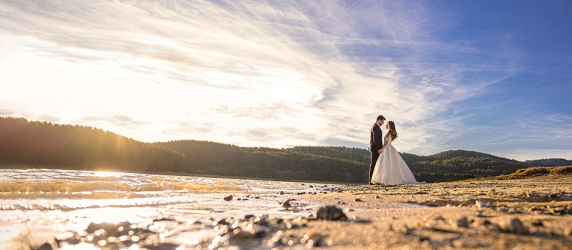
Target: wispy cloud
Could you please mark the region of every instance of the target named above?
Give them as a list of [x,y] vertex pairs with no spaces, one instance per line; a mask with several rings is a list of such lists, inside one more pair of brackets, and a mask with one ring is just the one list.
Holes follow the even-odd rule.
[[[307,1],[281,2],[259,1],[88,1],[71,4],[55,0],[29,1],[4,0],[0,4],[0,31],[17,40],[13,50],[38,60],[54,64],[63,62],[73,70],[86,70],[148,79],[174,92],[156,98],[157,105],[166,105],[163,109],[149,110],[147,114],[119,113],[113,109],[91,115],[89,110],[69,121],[102,126],[128,133],[134,138],[143,140],[202,139],[245,145],[276,146],[340,144],[367,146],[368,130],[377,115],[381,114],[396,122],[401,136],[396,143],[399,150],[427,154],[446,149],[448,141],[464,134],[463,117],[454,114],[451,105],[482,93],[490,86],[518,72],[519,51],[507,49],[503,55],[485,60],[466,60],[465,57],[486,53],[467,41],[443,41],[432,35],[451,25],[451,19],[429,10],[421,2],[393,1],[348,2],[340,1]],[[90,121],[86,116],[98,117],[97,122]],[[136,129],[127,132],[126,126]]]

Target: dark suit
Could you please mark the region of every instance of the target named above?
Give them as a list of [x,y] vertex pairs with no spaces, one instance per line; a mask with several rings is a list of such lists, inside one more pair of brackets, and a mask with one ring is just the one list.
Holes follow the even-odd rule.
[[379,154],[377,151],[382,148],[383,144],[382,137],[382,132],[380,126],[376,123],[374,123],[370,130],[370,143],[369,148],[371,152],[371,162],[369,172],[369,182],[371,182],[371,180],[377,159],[379,158]]

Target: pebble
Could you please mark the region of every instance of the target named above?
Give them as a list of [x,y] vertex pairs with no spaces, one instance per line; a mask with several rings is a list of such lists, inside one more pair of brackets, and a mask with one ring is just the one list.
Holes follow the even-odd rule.
[[231,201],[233,199],[233,195],[230,195],[223,198],[225,201]]
[[37,250],[50,250],[54,249],[50,243],[47,242],[43,244],[36,249]]
[[542,221],[538,220],[540,221],[534,221],[531,223],[533,226],[542,227],[544,226]]
[[419,203],[422,205],[428,206],[431,207],[438,207],[447,205],[447,202],[443,200],[433,200],[435,201],[430,201]]
[[516,234],[527,234],[528,232],[528,231],[524,226],[520,219],[516,218],[512,218],[506,225],[505,230]]
[[318,247],[318,248],[324,245],[321,238],[317,238],[319,239],[311,239],[307,241],[306,248],[311,248]]
[[486,246],[485,244],[480,241],[476,239],[473,239],[470,238],[466,239],[459,239],[455,240],[452,242],[452,246],[458,248],[481,248]]
[[456,221],[456,226],[459,227],[467,228],[469,225],[468,219],[464,216],[462,217]]
[[279,194],[280,195],[284,195],[284,191],[280,191]]
[[487,226],[493,224],[488,220],[484,220],[482,224],[483,226]]
[[443,216],[439,215],[433,219],[435,220],[439,220],[444,221],[445,219]]
[[363,201],[359,198],[355,198],[355,200],[353,201],[359,202]]
[[344,212],[339,208],[333,205],[326,205],[328,206],[324,206],[320,207],[316,214],[316,218],[318,219],[327,220],[335,220],[333,221],[340,220],[346,220],[348,219]]

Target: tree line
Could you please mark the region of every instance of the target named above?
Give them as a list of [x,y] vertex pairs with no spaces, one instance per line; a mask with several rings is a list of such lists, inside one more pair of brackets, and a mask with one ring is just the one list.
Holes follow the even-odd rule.
[[[370,154],[367,150],[358,148],[322,146],[301,146],[283,149],[260,147],[241,147],[234,145],[205,141],[185,140],[151,143],[141,142],[103,130],[84,126],[54,124],[47,122],[30,122],[25,119],[0,117],[0,164],[5,167],[13,166],[86,170],[97,170],[150,173],[193,174],[232,176],[281,180],[305,180],[337,182],[367,183],[370,158]],[[520,168],[527,168],[527,163],[477,152],[460,150],[451,150],[428,156],[400,153],[418,180],[432,182],[465,179],[477,176],[494,176],[513,172]]]
[[572,165],[572,160],[568,160],[560,158],[551,158],[547,159],[529,160],[525,161],[526,165],[531,167],[538,166],[567,166]]
[[188,171],[185,168],[187,160],[183,154],[170,149],[158,146],[154,144],[141,142],[99,129],[83,126],[53,124],[46,122],[30,122],[22,118],[10,118],[0,117],[0,163],[22,165],[28,167],[50,167],[64,169],[91,170],[109,170],[129,172],[153,172],[168,169],[172,171]]

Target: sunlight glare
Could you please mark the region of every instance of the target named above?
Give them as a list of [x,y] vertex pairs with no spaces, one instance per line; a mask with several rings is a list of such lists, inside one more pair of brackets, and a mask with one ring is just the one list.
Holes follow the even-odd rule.
[[123,173],[114,172],[98,171],[96,173],[95,171],[95,176],[100,177],[109,177],[121,175]]

